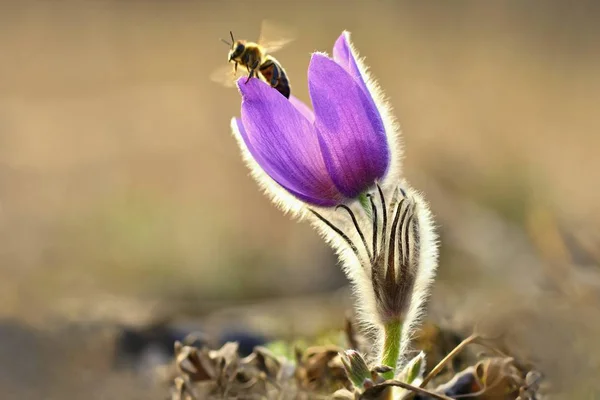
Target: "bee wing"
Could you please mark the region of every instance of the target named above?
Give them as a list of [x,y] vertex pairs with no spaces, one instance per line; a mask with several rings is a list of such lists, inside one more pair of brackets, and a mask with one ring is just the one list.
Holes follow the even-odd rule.
[[215,70],[211,73],[210,78],[212,81],[220,84],[226,87],[232,88],[235,87],[236,82],[239,77],[243,75],[247,71],[242,67],[238,67],[237,73],[234,73],[234,66],[230,64],[219,68]]
[[270,20],[263,20],[261,27],[261,31],[258,43],[260,45],[265,49],[267,53],[273,53],[279,50],[291,42],[296,39],[297,35],[294,29],[288,27],[284,27]]

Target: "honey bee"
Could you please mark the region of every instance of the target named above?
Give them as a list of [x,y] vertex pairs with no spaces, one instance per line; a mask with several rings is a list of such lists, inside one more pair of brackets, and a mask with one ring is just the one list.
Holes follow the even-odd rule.
[[270,54],[281,49],[290,42],[294,40],[294,36],[288,31],[283,34],[283,30],[271,22],[267,21],[263,21],[261,29],[261,34],[258,42],[251,42],[243,40],[235,40],[232,32],[230,30],[231,43],[222,39],[223,42],[230,46],[228,57],[228,62],[234,62],[233,75],[228,67],[218,69],[211,75],[211,79],[228,87],[234,87],[238,72],[238,65],[244,66],[249,74],[246,83],[253,77],[261,78],[288,99],[290,95],[291,89],[287,75],[284,69],[277,59]]

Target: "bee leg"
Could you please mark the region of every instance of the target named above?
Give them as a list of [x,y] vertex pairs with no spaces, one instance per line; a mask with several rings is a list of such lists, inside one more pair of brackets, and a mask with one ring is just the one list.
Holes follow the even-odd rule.
[[245,83],[247,84],[252,77],[254,76],[255,72],[255,70],[251,70],[247,79]]
[[238,64],[236,61],[234,64],[234,75],[235,75],[237,74]]
[[270,83],[269,81],[271,87],[275,87],[280,83],[280,79],[277,77],[273,77],[270,81]]
[[278,69],[276,68],[273,69],[273,74],[270,81],[270,85],[273,87],[275,87],[279,84],[280,78],[280,73]]
[[256,71],[259,65],[259,62],[254,63],[251,67],[249,66],[248,65],[249,75],[245,83],[248,83],[250,79],[256,75]]

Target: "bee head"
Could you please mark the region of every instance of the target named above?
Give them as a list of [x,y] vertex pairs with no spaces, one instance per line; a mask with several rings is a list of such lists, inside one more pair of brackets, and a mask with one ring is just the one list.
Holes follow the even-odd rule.
[[237,58],[243,53],[245,49],[245,45],[243,41],[238,41],[234,42],[231,49],[229,53],[229,57],[228,61],[231,61]]

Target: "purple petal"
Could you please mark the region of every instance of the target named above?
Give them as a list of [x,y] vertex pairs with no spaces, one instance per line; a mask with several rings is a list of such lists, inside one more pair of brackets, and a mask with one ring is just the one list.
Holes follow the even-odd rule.
[[356,61],[356,58],[352,51],[350,44],[349,32],[344,31],[336,41],[333,48],[333,60],[341,66],[358,82],[363,86],[368,94],[368,90]]
[[366,84],[365,80],[359,69],[357,61],[357,57],[352,50],[350,35],[349,31],[344,31],[336,41],[333,50],[333,57],[334,61],[344,68],[360,85],[374,107],[377,107],[370,91]]
[[334,61],[320,54],[313,54],[308,70],[309,90],[316,116],[315,125],[327,169],[339,191],[346,196],[353,198],[373,185],[376,180],[384,176],[388,168],[390,157],[386,134],[382,120],[372,101],[347,71]]
[[241,116],[240,133],[253,157],[266,173],[287,190],[301,199],[316,205],[329,206],[338,204],[343,197],[333,183],[327,171],[321,152],[318,138],[310,122],[284,97],[268,85],[258,79],[251,79],[246,85],[244,77],[237,83],[243,99]]
[[294,107],[304,115],[310,123],[314,123],[315,117],[314,112],[304,103],[293,95],[290,95],[289,101],[294,105]]
[[[323,204],[322,200],[310,197],[295,191],[290,187],[294,185],[289,183],[285,176],[280,176],[275,173],[275,176],[270,175],[272,179],[273,179],[283,187],[289,192],[295,196],[302,200],[310,203],[319,205],[330,206],[335,204]],[[240,118],[235,118],[236,124],[239,132],[250,152],[257,163],[262,166],[267,164],[261,153],[256,151],[256,149],[252,146],[242,122]]]

